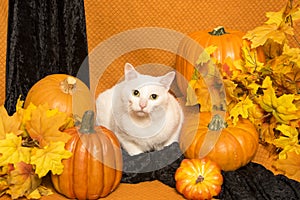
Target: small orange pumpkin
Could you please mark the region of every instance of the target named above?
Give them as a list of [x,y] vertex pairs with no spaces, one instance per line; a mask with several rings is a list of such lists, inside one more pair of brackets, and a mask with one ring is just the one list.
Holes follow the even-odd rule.
[[176,185],[176,189],[179,193],[183,194],[185,198],[189,199],[198,200],[204,200],[211,199],[215,196],[219,194],[221,190],[221,186],[223,183],[223,178],[220,167],[214,162],[207,158],[201,159],[184,159],[181,163],[175,174]]
[[61,175],[55,175],[51,174],[51,179],[54,186],[58,193],[62,194],[69,198],[84,199],[96,199],[106,196],[116,189],[121,180],[122,174],[122,154],[119,142],[115,135],[109,130],[101,126],[94,126],[94,111],[87,111],[83,117],[81,127],[74,127],[64,130],[73,137],[66,144],[65,148],[74,154],[71,158],[63,160],[64,170]]
[[[245,165],[250,162],[255,155],[259,144],[258,137],[258,133],[255,127],[249,120],[245,119],[240,119],[235,126],[230,119],[226,119],[227,127],[222,129],[219,138],[216,143],[206,157],[216,162],[220,166],[222,170],[226,171],[230,171],[235,170]],[[188,118],[186,118],[182,128],[180,139],[180,147],[184,153],[187,158],[199,158],[200,153],[203,142],[206,135],[208,131],[208,125],[212,119],[211,112],[202,112],[189,115]],[[200,120],[194,120],[198,118]]]
[[34,84],[29,91],[24,102],[24,106],[26,109],[31,102],[35,105],[38,105],[47,103],[52,109],[57,109],[62,112],[68,113],[69,115],[74,114],[78,116],[82,116],[86,110],[93,110],[93,106],[94,104],[92,96],[88,87],[79,79],[70,75],[64,74],[53,74],[45,77]]
[[[223,64],[223,70],[229,74],[228,66],[224,64],[226,58],[229,57],[233,60],[237,60],[241,58],[241,48],[244,41],[249,47],[251,43],[243,39],[245,33],[240,31],[234,30],[229,30],[225,31],[224,27],[220,26],[213,29],[213,31],[208,30],[202,31],[198,31],[188,34],[188,37],[184,38],[180,43],[178,47],[177,54],[175,60],[175,65],[174,67],[178,73],[176,79],[178,87],[184,96],[186,96],[186,91],[189,81],[191,80],[194,73],[194,69],[195,63],[201,53],[202,53],[203,49],[212,45],[216,46],[217,49],[211,56],[215,58],[217,62]],[[265,57],[264,52],[262,48],[256,49],[257,57],[260,62],[265,62]]]

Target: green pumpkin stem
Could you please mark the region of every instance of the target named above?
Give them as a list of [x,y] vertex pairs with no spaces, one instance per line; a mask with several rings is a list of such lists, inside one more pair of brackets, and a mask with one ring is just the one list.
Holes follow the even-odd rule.
[[224,121],[224,120],[219,114],[215,114],[217,115],[214,115],[211,121],[208,125],[208,129],[212,131],[218,131],[227,127],[228,125],[226,121]]
[[226,34],[228,33],[226,32],[224,27],[223,26],[219,26],[215,28],[210,32],[209,33],[210,35],[219,36]]
[[95,133],[94,124],[94,111],[90,110],[88,110],[84,113],[81,124],[79,131],[81,133]]

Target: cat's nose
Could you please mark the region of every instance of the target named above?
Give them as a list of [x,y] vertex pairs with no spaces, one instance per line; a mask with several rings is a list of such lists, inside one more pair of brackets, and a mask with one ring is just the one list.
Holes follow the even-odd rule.
[[147,106],[147,101],[143,100],[142,99],[139,103],[140,108],[143,109]]

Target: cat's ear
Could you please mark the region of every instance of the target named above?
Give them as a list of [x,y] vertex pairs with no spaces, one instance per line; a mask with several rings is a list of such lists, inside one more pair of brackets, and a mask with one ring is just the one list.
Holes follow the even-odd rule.
[[169,89],[175,77],[175,73],[176,72],[172,71],[163,76],[161,76],[160,81],[160,82],[165,88]]
[[125,80],[127,81],[137,78],[139,73],[135,70],[135,69],[130,63],[126,63],[125,66],[125,70],[124,68],[125,74]]

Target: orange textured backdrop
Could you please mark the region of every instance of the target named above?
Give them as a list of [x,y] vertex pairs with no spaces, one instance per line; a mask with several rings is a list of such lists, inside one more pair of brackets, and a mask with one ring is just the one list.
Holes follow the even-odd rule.
[[[166,28],[186,34],[199,30],[213,29],[215,27],[221,25],[228,29],[246,31],[250,30],[266,21],[265,13],[271,11],[279,11],[287,1],[283,0],[223,0],[216,1],[196,0],[153,0],[149,1],[133,0],[128,1],[116,0],[105,0],[101,1],[97,0],[85,0],[85,5],[87,25],[88,44],[89,52],[93,52],[102,43],[117,34],[130,30],[143,27],[155,27]],[[96,84],[95,95],[112,86],[116,83],[123,74],[123,66],[125,62],[129,62],[136,66],[148,63],[158,63],[172,67],[174,63],[174,55],[168,52],[157,51],[148,49],[128,53],[114,60],[107,68],[103,74],[99,72],[99,63],[103,62],[99,55],[92,61],[91,68],[91,74],[101,74],[101,78],[97,77],[91,79],[91,85]],[[106,53],[114,50],[112,46]],[[131,41],[123,41],[125,43]]]
[[[108,0],[85,0],[85,6],[87,26],[88,46],[90,53],[104,41],[119,33],[137,28],[146,27],[157,27],[166,28],[186,34],[199,30],[207,29],[211,29],[222,24],[226,28],[240,30],[245,32],[252,29],[256,26],[260,25],[266,20],[265,13],[269,11],[277,11],[287,2],[284,0],[245,0],[241,1],[235,0],[222,0],[216,1],[194,0],[154,0],[150,1],[134,0],[129,1],[115,0],[114,1]],[[136,66],[148,63],[159,63],[172,67],[174,60],[174,55],[168,52],[157,51],[153,50],[144,50],[129,53],[118,58],[110,65],[99,80],[102,83],[92,83],[98,85],[95,92],[96,95],[115,84],[123,74],[123,66],[125,62],[130,62]],[[5,93],[5,71],[7,24],[8,1],[2,0],[0,2],[0,103],[4,103]],[[92,67],[91,73],[94,73],[96,67]],[[98,81],[98,77],[90,82]],[[101,59],[95,62],[102,63]]]
[[7,34],[7,29],[8,9],[8,1],[4,0],[1,0],[0,3],[0,105],[2,105],[4,104],[5,96],[5,83],[6,55]]

